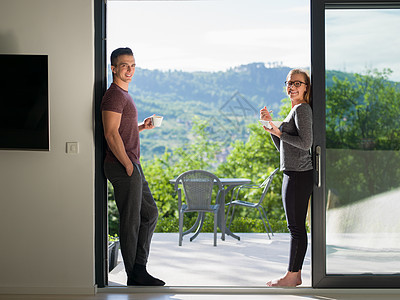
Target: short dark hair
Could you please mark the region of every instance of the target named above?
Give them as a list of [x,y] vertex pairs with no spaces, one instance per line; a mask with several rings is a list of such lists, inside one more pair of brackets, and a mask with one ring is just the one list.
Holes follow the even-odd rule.
[[112,66],[116,66],[118,57],[122,55],[132,55],[133,57],[133,53],[131,49],[127,47],[123,48],[118,48],[114,50],[111,54],[111,64]]

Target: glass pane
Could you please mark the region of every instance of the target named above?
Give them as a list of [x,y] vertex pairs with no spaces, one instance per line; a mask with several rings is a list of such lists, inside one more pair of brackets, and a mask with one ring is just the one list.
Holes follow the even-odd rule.
[[400,33],[400,10],[386,9],[336,10],[326,10],[326,167],[326,189],[327,193],[326,232],[327,274],[391,274],[400,272],[400,94]]

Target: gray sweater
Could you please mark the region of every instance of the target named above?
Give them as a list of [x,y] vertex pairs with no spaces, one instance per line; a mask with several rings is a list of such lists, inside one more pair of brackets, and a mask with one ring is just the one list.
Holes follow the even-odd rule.
[[271,134],[272,139],[276,147],[280,153],[280,170],[285,171],[307,171],[313,169],[312,160],[310,150],[313,141],[312,126],[312,111],[310,105],[303,103],[294,106],[280,127],[282,134],[280,138],[277,137]]

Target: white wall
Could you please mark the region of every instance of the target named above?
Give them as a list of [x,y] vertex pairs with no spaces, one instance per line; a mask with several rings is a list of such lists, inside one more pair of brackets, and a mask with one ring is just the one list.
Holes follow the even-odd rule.
[[[50,130],[51,152],[15,151],[0,151],[0,293],[26,292],[31,293],[94,293],[94,156],[93,97],[94,75],[94,31],[93,0],[0,0],[0,53],[49,54]],[[80,154],[66,154],[66,142],[79,141]],[[23,69],[20,76],[24,76]]]

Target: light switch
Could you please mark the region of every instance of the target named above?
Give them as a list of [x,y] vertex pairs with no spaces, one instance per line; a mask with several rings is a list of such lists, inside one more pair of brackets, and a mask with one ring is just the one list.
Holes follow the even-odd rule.
[[67,142],[66,145],[66,153],[71,154],[78,154],[79,152],[79,143],[77,142]]

